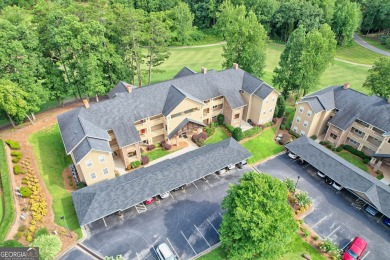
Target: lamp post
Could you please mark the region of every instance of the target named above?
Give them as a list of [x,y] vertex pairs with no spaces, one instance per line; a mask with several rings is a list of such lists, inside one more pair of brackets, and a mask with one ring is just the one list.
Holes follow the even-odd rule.
[[61,216],[60,219],[63,220],[68,231],[71,238],[73,238],[73,237],[67,223],[64,216]]
[[293,195],[295,195],[296,190],[298,183],[298,182],[300,178],[300,176],[298,176],[297,179],[294,190]]

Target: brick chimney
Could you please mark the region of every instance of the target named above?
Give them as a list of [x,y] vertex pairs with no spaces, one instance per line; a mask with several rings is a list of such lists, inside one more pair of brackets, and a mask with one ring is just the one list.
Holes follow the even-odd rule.
[[233,68],[236,70],[238,70],[239,67],[237,63],[233,63]]
[[348,82],[343,85],[343,89],[345,89],[345,90],[350,88],[350,83]]
[[90,107],[88,99],[83,99],[83,102],[86,109],[88,109]]
[[202,74],[206,74],[207,72],[207,68],[203,67],[201,69]]
[[128,93],[132,93],[132,86],[130,84],[126,84],[125,86],[128,92]]

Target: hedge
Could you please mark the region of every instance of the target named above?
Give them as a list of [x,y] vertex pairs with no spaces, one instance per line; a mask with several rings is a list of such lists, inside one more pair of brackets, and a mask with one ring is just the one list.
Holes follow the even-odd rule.
[[20,145],[19,142],[10,140],[6,140],[5,142],[9,145],[12,150],[18,150],[20,149]]
[[31,188],[25,187],[21,187],[20,190],[20,192],[23,198],[27,198],[31,196],[32,192],[30,189]]
[[13,168],[14,174],[17,175],[21,173],[21,169],[20,165],[15,165]]
[[243,131],[244,138],[248,138],[253,136],[260,132],[262,129],[260,127],[256,126],[252,128],[245,131]]
[[130,165],[132,169],[139,167],[141,164],[141,162],[139,161],[134,161],[133,163],[132,161]]
[[10,174],[8,168],[5,150],[4,144],[2,140],[0,140],[0,162],[5,162],[0,164],[0,168],[1,184],[3,192],[3,196],[1,199],[3,199],[3,215],[0,221],[0,241],[4,241],[4,239],[13,221],[15,213],[14,204],[12,193],[12,189],[11,185]]
[[244,135],[241,128],[240,127],[236,127],[238,128],[235,128],[232,134],[232,137],[237,141],[239,141],[243,139],[244,137]]
[[224,124],[224,125],[229,132],[232,133],[233,133],[234,129],[235,129],[232,125],[226,124]]
[[362,152],[356,149],[349,145],[343,145],[343,149],[344,149],[355,155],[359,157],[364,161],[367,161],[367,164],[371,159],[371,157],[366,155]]
[[291,130],[289,130],[289,133],[297,138],[301,137],[300,136],[299,134]]

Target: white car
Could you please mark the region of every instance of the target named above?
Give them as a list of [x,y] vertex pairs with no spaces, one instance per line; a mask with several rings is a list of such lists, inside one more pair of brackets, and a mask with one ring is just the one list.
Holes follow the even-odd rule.
[[317,175],[322,178],[325,178],[327,176],[325,174],[319,171],[317,171]]
[[165,193],[159,195],[161,199],[164,199],[169,197],[170,193],[169,192],[165,192]]
[[231,170],[235,168],[235,165],[233,164],[231,164],[226,167],[228,170]]
[[344,188],[339,184],[336,182],[335,181],[332,185],[332,187],[339,191]]
[[283,136],[284,135],[280,134],[276,137],[275,141],[276,139],[277,142],[281,140]]
[[175,260],[179,259],[177,257],[171,250],[166,243],[161,243],[156,249],[157,254],[160,260]]
[[291,159],[295,159],[299,157],[295,154],[291,152],[289,152],[288,155]]
[[225,169],[222,169],[216,172],[216,174],[220,175],[227,172],[228,171],[224,168]]

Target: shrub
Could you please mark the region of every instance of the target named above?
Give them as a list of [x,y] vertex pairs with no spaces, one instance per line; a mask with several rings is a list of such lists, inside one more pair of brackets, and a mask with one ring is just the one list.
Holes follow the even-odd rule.
[[148,145],[147,148],[148,151],[151,151],[155,149],[155,145],[151,144],[152,145]]
[[379,180],[382,180],[384,177],[384,175],[382,174],[378,175],[375,177]]
[[344,145],[344,149],[357,156],[364,160],[367,159],[368,159],[368,160],[367,164],[371,159],[371,157],[366,155],[362,152],[356,149],[351,146],[347,145]]
[[224,125],[229,132],[232,133],[233,133],[234,129],[235,129],[232,125],[226,124],[224,124]]
[[283,134],[282,138],[279,140],[279,142],[281,145],[285,145],[286,144],[290,141],[291,137],[289,134]]
[[[0,243],[0,247],[23,247],[23,245],[21,243],[16,240],[8,240],[4,241]],[[20,233],[20,237],[22,236]]]
[[18,231],[23,232],[26,230],[26,226],[22,224],[18,229]]
[[285,130],[285,125],[283,124],[281,124],[280,128],[281,130]]
[[28,242],[32,242],[33,240],[33,238],[31,234],[27,235],[26,239]]
[[45,260],[49,260],[54,259],[60,250],[62,245],[61,241],[57,236],[53,235],[42,235],[38,237],[37,237],[34,242],[29,246],[34,247],[39,247],[39,249],[40,259]]
[[36,226],[35,225],[31,225],[29,229],[30,232],[34,233],[36,229]]
[[78,182],[77,184],[77,188],[80,189],[87,186],[85,182]]
[[287,177],[283,179],[283,181],[287,188],[289,192],[294,192],[295,186],[295,181],[292,179]]
[[20,165],[15,165],[13,168],[14,174],[16,175],[20,174],[21,170],[21,169]]
[[236,127],[238,128],[235,128],[232,134],[232,136],[235,140],[239,141],[243,139],[244,137],[244,135],[241,128],[240,127]]
[[276,111],[277,109],[277,116],[278,118],[282,117],[285,111],[286,106],[284,97],[283,96],[279,96],[275,109]]
[[317,139],[317,135],[313,135],[310,137],[312,140],[316,140]]
[[314,235],[313,238],[314,241],[316,241],[320,238],[319,237],[318,235]]
[[143,165],[147,165],[149,162],[150,161],[148,156],[141,156],[141,164]]
[[196,145],[199,147],[201,147],[205,145],[205,140],[202,138],[201,138],[196,141]]
[[14,235],[14,239],[16,240],[19,240],[22,236],[22,232],[18,232]]
[[202,132],[198,134],[194,134],[192,137],[192,141],[196,143],[197,141],[201,139],[205,140],[207,139],[207,135],[206,132]]
[[339,250],[337,245],[333,243],[330,239],[325,239],[321,245],[320,244],[320,249],[323,251],[328,253],[329,252],[334,252]]
[[206,126],[204,129],[208,137],[209,136],[210,136],[214,134],[215,132],[215,123],[213,122],[208,125],[210,126]]
[[10,140],[6,140],[5,142],[7,143],[12,150],[18,150],[20,149],[20,145],[19,142]]
[[289,130],[289,133],[295,137],[298,138],[301,136],[299,134],[294,132],[294,131]]
[[369,158],[365,158],[364,160],[363,158],[363,163],[366,164],[367,164],[371,161],[370,160]]
[[30,189],[31,188],[25,187],[21,187],[20,190],[21,195],[22,193],[22,197],[27,198],[31,196],[32,192]]
[[277,120],[278,119],[274,117],[272,120],[272,123],[275,124],[276,124]]
[[340,146],[336,148],[337,153],[338,152],[341,152],[343,150],[343,146],[340,145]]
[[309,196],[307,192],[298,192],[300,193],[296,193],[295,196],[297,198],[297,202],[299,206],[304,207],[310,206],[312,204],[312,200]]
[[262,129],[260,127],[256,126],[243,132],[244,138],[248,138],[253,136],[260,132]]
[[35,236],[36,238],[43,235],[48,235],[50,234],[48,230],[46,229],[48,228],[43,227],[39,229],[35,232]]
[[302,229],[303,235],[304,237],[308,237],[310,235],[310,231],[304,228]]
[[325,145],[325,141],[320,141],[321,146],[322,145]]
[[167,143],[164,143],[163,148],[166,150],[170,150],[171,149],[171,145]]
[[22,153],[19,151],[11,151],[11,156],[22,157]]
[[217,121],[219,125],[223,125],[224,121],[224,115],[223,114],[219,114],[217,117]]
[[132,161],[130,165],[132,169],[134,169],[140,166],[141,164],[141,162],[139,161],[133,161],[133,163]]
[[18,157],[13,157],[12,160],[13,163],[18,163],[20,160],[20,158]]

